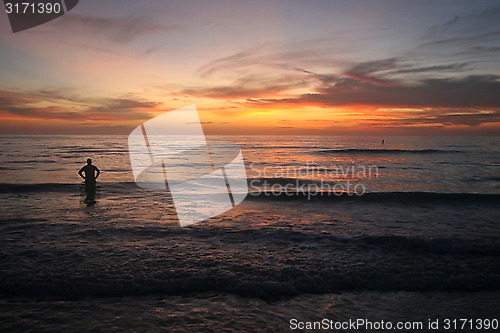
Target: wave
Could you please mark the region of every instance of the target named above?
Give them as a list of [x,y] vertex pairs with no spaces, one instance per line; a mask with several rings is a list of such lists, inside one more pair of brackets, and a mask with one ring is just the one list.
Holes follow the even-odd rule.
[[[464,239],[429,239],[398,236],[364,236],[348,238],[313,235],[291,231],[245,230],[240,232],[215,233],[214,237],[224,244],[228,251],[234,250],[230,244],[245,244],[245,252],[253,250],[248,245],[248,237],[260,237],[266,241],[266,246],[257,247],[255,256],[242,254],[240,260],[230,260],[222,253],[216,256],[203,254],[204,250],[198,253],[190,246],[186,253],[176,248],[174,256],[163,257],[157,261],[131,261],[140,254],[123,250],[90,257],[80,256],[78,262],[74,262],[75,254],[66,252],[51,254],[57,261],[43,261],[50,266],[30,275],[28,271],[14,279],[6,273],[1,273],[0,295],[8,296],[65,297],[105,297],[146,295],[150,294],[189,295],[205,292],[221,292],[266,299],[311,293],[322,294],[346,291],[486,291],[500,290],[499,268],[496,260],[500,254],[500,241],[487,242]],[[261,251],[266,251],[271,244],[277,245],[275,255],[282,255],[276,260],[260,260]],[[314,260],[304,260],[306,249],[321,247],[328,255],[318,253]],[[24,258],[46,257],[46,247],[38,255],[34,249],[22,254]],[[0,251],[0,258],[9,264],[17,260]],[[149,260],[159,253],[147,255]],[[203,230],[203,237],[210,236]]]
[[[500,194],[476,193],[421,192],[370,192],[359,195],[353,192],[344,192],[322,189],[320,185],[329,185],[331,189],[335,182],[329,182],[290,178],[270,178],[260,179],[249,179],[249,193],[246,200],[347,200],[397,202],[415,203],[432,201],[439,202],[487,202],[500,203]],[[11,193],[30,193],[51,192],[76,193],[81,191],[84,182],[75,184],[61,183],[19,184],[0,184],[0,193],[6,194]],[[133,182],[98,182],[97,189],[109,192],[127,195],[136,190],[149,192],[149,190],[143,190]],[[268,190],[259,188],[263,181],[267,181],[269,186],[279,184],[278,190]],[[294,185],[288,189],[287,185]],[[302,184],[306,186],[301,188]]]
[[[264,149],[268,150],[277,149],[303,149],[306,147],[303,145],[261,145],[245,144],[240,145],[246,150],[250,151],[253,150],[257,150]],[[315,148],[328,149],[328,147],[312,147]]]
[[358,241],[367,245],[371,245],[392,250],[402,250],[411,252],[435,254],[451,254],[456,255],[467,254],[500,256],[500,242],[488,242],[470,241],[465,239],[443,238],[434,238],[430,239],[417,237],[410,237],[390,235],[378,236],[363,236],[359,237]]
[[19,193],[42,192],[72,192],[80,190],[78,184],[51,183],[43,183],[39,184],[0,184],[0,193]]
[[[326,294],[355,291],[405,292],[463,292],[496,291],[500,288],[498,281],[498,276],[494,274],[482,276],[454,276],[449,278],[445,275],[418,277],[422,272],[409,272],[413,277],[395,276],[384,276],[385,280],[378,275],[376,279],[353,273],[339,274],[330,273],[328,277],[309,274],[315,272],[304,272],[291,268],[284,272],[275,272],[278,279],[272,279],[264,281],[241,281],[241,277],[225,276],[213,274],[209,276],[202,274],[182,278],[164,279],[135,279],[131,277],[117,281],[86,281],[70,279],[62,281],[43,282],[26,284],[19,282],[7,282],[0,286],[0,295],[7,297],[50,297],[75,299],[93,297],[119,297],[153,295],[197,295],[201,293],[226,293],[266,300],[272,300],[285,297],[293,297],[304,294]],[[363,279],[363,285],[355,286]]]
[[374,192],[359,194],[352,192],[327,191],[323,190],[313,191],[286,191],[278,192],[270,190],[262,190],[260,191],[254,191],[249,193],[248,199],[261,200],[333,200],[354,200],[368,202],[392,202],[409,203],[432,202],[442,202],[456,203],[465,202],[500,203],[500,194],[466,193],[427,192]]
[[[82,183],[48,183],[26,184],[0,184],[0,193],[21,193],[58,192],[63,192],[68,193],[75,192],[79,192],[83,185],[83,181]],[[122,189],[125,191],[129,191],[132,189],[138,189],[139,187],[133,182],[97,182],[97,189],[103,189],[118,190]]]
[[323,154],[423,154],[446,153],[460,153],[463,151],[457,150],[430,149],[371,149],[349,148],[344,149],[326,149],[317,151],[318,153]]
[[87,149],[81,148],[83,149],[74,149],[70,151],[73,153],[94,153],[113,154],[125,154],[130,152],[126,149]]

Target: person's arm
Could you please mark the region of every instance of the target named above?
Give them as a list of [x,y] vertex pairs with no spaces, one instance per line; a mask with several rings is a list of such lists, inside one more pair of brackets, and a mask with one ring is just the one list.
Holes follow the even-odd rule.
[[100,173],[100,172],[99,168],[95,167],[96,173],[95,179],[97,179],[99,177]]
[[85,179],[85,176],[83,175],[84,167],[83,167],[79,170],[78,174],[79,174],[81,178]]

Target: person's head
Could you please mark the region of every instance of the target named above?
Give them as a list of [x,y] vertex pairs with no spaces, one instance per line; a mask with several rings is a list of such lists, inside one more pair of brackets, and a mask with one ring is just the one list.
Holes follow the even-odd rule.
[[92,161],[89,157],[87,160],[87,164],[90,165],[92,164]]

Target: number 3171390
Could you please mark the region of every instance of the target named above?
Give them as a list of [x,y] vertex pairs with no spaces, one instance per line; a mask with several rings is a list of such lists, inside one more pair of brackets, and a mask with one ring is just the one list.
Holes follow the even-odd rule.
[[60,3],[45,3],[41,2],[37,3],[24,2],[22,3],[5,3],[6,9],[6,13],[9,14],[13,13],[16,14],[43,14],[60,13],[62,9]]

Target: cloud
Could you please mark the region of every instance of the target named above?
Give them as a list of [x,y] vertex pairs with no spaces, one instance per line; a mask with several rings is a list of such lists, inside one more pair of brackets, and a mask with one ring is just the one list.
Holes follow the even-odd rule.
[[355,65],[351,68],[343,72],[343,75],[349,77],[358,81],[372,83],[382,85],[388,85],[392,84],[390,81],[378,78],[377,78],[372,74],[382,71],[393,69],[396,67],[399,61],[397,58],[390,58],[381,60],[364,62]]
[[413,112],[406,114],[403,113],[399,119],[387,122],[386,125],[393,126],[416,126],[429,125],[443,127],[458,125],[464,125],[469,127],[473,127],[488,123],[500,123],[500,110],[472,110],[450,109],[430,109],[417,112]]
[[323,107],[331,107],[357,105],[396,107],[429,107],[440,108],[447,107],[500,108],[500,96],[498,92],[500,88],[500,77],[493,75],[478,75],[455,79],[424,79],[415,84],[385,85],[375,85],[371,83],[338,76],[336,81],[329,78],[333,81],[330,85],[318,87],[318,92],[313,94],[303,94],[294,98],[276,99],[253,99],[247,102],[264,106],[276,107],[280,105],[311,105]]
[[484,123],[493,123],[500,122],[500,111],[498,110],[487,112],[477,110],[475,111],[459,111],[457,114],[457,111],[452,111],[447,114],[436,116],[434,118],[425,120],[419,119],[419,122],[433,123],[437,123],[445,125],[466,125],[471,127],[480,125]]
[[143,120],[149,118],[147,111],[153,112],[161,103],[144,101],[127,98],[103,98],[82,100],[77,97],[66,96],[63,91],[50,90],[30,92],[16,92],[5,90],[0,90],[0,113],[5,118],[18,118],[48,120],[59,120],[83,122],[88,121],[116,121]]
[[500,30],[494,30],[496,31],[487,32],[474,35],[466,36],[461,36],[453,37],[442,39],[435,40],[418,45],[422,48],[427,47],[445,46],[448,44],[458,44],[458,46],[462,46],[468,43],[477,43],[483,41],[487,41],[489,40],[496,41],[498,36],[500,35]]
[[434,48],[442,46],[445,47],[459,47],[463,48],[467,46],[475,47],[480,43],[493,43],[497,42],[500,31],[498,24],[500,20],[500,6],[480,10],[476,10],[460,15],[456,15],[444,23],[435,25],[429,28],[424,37],[428,41],[420,44],[417,48]]
[[469,36],[479,35],[492,32],[498,29],[498,23],[500,19],[500,7],[493,7],[480,10],[474,10],[465,14],[455,16],[443,23],[435,25],[429,28],[428,35],[431,36],[447,36],[454,35]]
[[205,97],[219,99],[225,99],[229,100],[236,99],[245,99],[258,97],[262,98],[275,96],[280,93],[288,90],[294,86],[292,85],[283,84],[281,85],[266,85],[259,87],[231,86],[224,86],[183,90],[178,94],[200,97]]
[[201,121],[199,122],[190,122],[186,124],[198,125],[196,124],[208,125],[214,123],[210,121]]
[[345,76],[358,81],[382,85],[395,85],[399,83],[390,77],[393,75],[398,74],[418,74],[422,73],[437,74],[447,72],[457,73],[466,70],[470,62],[465,62],[425,66],[417,64],[413,64],[401,57],[397,58],[391,58],[373,61],[363,62],[355,65],[342,73]]
[[124,43],[132,41],[145,35],[178,30],[181,26],[174,24],[167,25],[150,17],[122,17],[110,18],[87,16],[70,13],[55,21],[53,26],[67,33],[79,35],[86,35],[94,38],[111,40],[115,42]]
[[426,66],[420,67],[417,66],[413,67],[409,66],[409,67],[397,69],[391,72],[391,74],[411,73],[438,72],[446,72],[450,71],[453,72],[457,72],[461,71],[465,69],[469,63],[467,62],[460,63],[456,63],[445,65]]
[[[300,68],[288,66],[286,67],[279,65],[280,70],[252,73],[246,73],[240,76],[236,76],[231,82],[225,85],[211,86],[202,86],[194,88],[189,88],[181,90],[175,94],[186,96],[230,100],[241,99],[274,97],[281,96],[288,96],[290,91],[294,89],[308,87],[316,79],[312,78],[317,74]],[[256,64],[255,68],[259,68]]]
[[[431,65],[421,65],[402,56],[384,59],[354,63],[342,71],[327,73],[318,73],[289,64],[279,64],[278,68],[272,72],[275,77],[270,77],[269,70],[262,69],[262,76],[254,74],[234,80],[231,85],[182,90],[181,94],[218,99],[246,99],[246,104],[260,107],[301,106],[335,107],[357,105],[399,107],[408,107],[461,108],[465,107],[478,108],[499,108],[500,77],[495,75],[473,75],[463,76],[471,62],[444,63]],[[211,63],[201,73],[213,73],[229,61],[230,67],[240,63],[246,64],[249,57],[254,57],[258,52],[254,50],[236,54]],[[446,77],[439,74],[449,73]],[[291,63],[294,59],[288,59]]]
[[[422,59],[414,59],[407,55],[394,56],[390,58],[373,60],[355,63],[337,58],[329,58],[329,53],[323,54],[318,58],[315,64],[312,58],[316,57],[315,46],[307,47],[309,40],[302,43],[303,48],[291,53],[283,52],[281,47],[272,46],[248,49],[213,61],[201,67],[198,72],[202,79],[218,75],[226,80],[232,79],[232,82],[225,85],[186,89],[182,90],[180,94],[218,99],[250,99],[270,97],[274,95],[289,96],[291,91],[296,94],[298,90],[311,93],[334,85],[352,90],[356,82],[372,85],[391,86],[401,86],[401,92],[409,91],[404,87],[418,83],[432,75],[439,77],[444,73],[456,77],[470,70],[471,61],[451,62],[440,61],[430,64]],[[318,68],[318,63],[322,65],[329,64],[330,72],[325,73],[323,68]],[[307,69],[302,66],[307,63],[311,63],[314,70]],[[424,83],[423,86],[430,85],[430,81]],[[369,86],[362,86],[355,89],[367,88]],[[311,99],[318,98],[311,95]]]
[[[312,39],[287,41],[279,43],[270,43],[243,50],[234,54],[214,60],[202,66],[197,70],[197,74],[202,78],[210,78],[218,74],[223,75],[231,74],[233,75],[248,75],[249,72],[258,72],[260,76],[271,70],[274,71],[278,70],[287,72],[310,73],[302,68],[306,67],[319,66],[332,68],[344,66],[350,62],[339,59],[349,51],[349,47],[340,45],[345,45],[345,40],[341,43],[335,43],[335,39],[331,38],[314,38]],[[337,39],[342,38],[342,34],[338,34]]]

